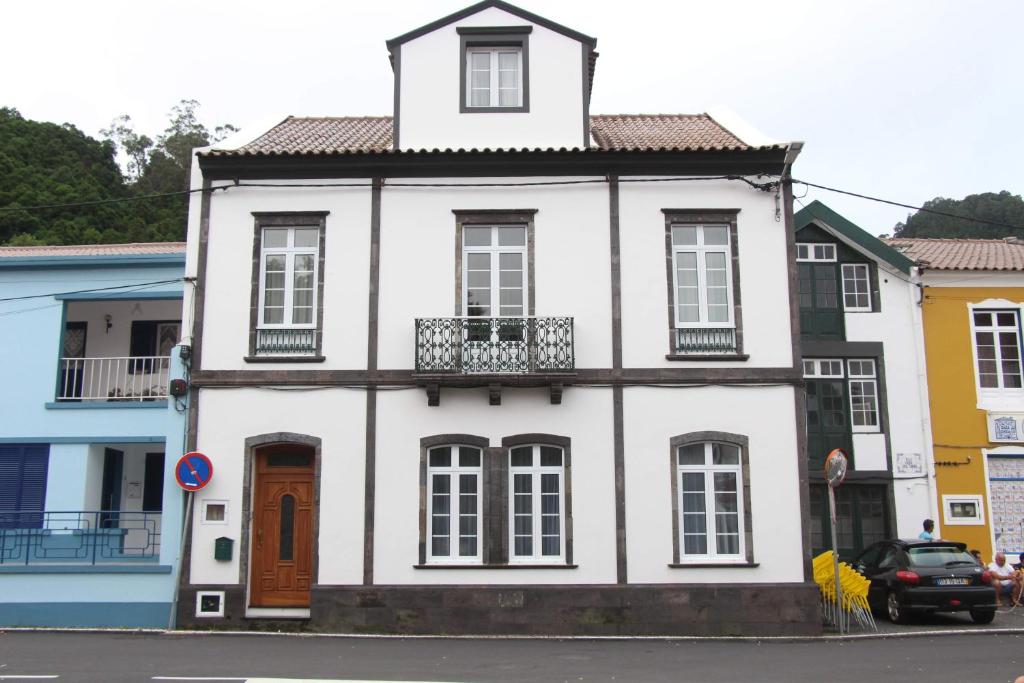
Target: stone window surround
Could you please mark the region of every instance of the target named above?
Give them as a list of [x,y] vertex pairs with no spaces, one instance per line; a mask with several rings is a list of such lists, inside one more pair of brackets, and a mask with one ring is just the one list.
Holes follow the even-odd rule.
[[[758,563],[754,560],[749,462],[749,438],[743,435],[716,431],[698,431],[671,437],[669,458],[671,489],[672,535],[673,558],[669,566],[675,568],[726,567],[757,567]],[[746,563],[728,562],[681,562],[681,554],[679,532],[679,516],[677,452],[680,446],[708,442],[720,442],[738,447],[740,452],[744,511],[743,518],[744,547],[746,559]]]
[[[571,440],[567,437],[541,433],[527,433],[504,437],[500,447],[491,447],[487,438],[474,435],[453,433],[429,436],[420,439],[419,490],[419,537],[417,569],[573,569],[577,567],[573,562]],[[560,447],[563,453],[564,509],[565,524],[564,563],[545,564],[509,562],[509,454],[511,447],[536,444]],[[447,445],[464,445],[480,448],[482,452],[481,469],[482,518],[480,522],[481,549],[482,563],[453,564],[427,563],[427,489],[428,453],[431,448]]]
[[[329,211],[281,211],[279,212],[252,212],[254,224],[248,353],[244,360],[250,363],[284,362],[288,363],[301,362],[322,362],[326,359],[322,356],[324,279],[326,222]],[[297,227],[300,226],[316,226],[319,230],[317,265],[317,293],[315,339],[314,353],[310,355],[285,356],[281,355],[259,356],[256,352],[257,329],[259,320],[260,272],[262,241],[262,229],[269,227]]]
[[526,316],[535,316],[535,276],[534,272],[535,252],[535,231],[534,218],[538,210],[534,209],[463,210],[453,209],[452,211],[456,218],[455,241],[455,301],[454,316],[459,317],[464,316],[462,287],[463,273],[463,229],[467,226],[487,226],[511,224],[526,226],[527,234],[527,250],[525,267],[527,271]]
[[[459,113],[529,113],[529,37],[533,27],[529,25],[521,26],[475,27],[456,27],[460,37],[459,54]],[[518,47],[521,52],[522,84],[521,105],[513,107],[473,107],[467,105],[467,49],[474,47]]]
[[[737,216],[741,209],[672,209],[666,208],[661,210],[665,217],[665,234],[669,352],[665,358],[671,361],[729,361],[746,360],[750,357],[743,350],[742,308],[740,287]],[[673,283],[674,258],[672,240],[672,226],[681,224],[724,224],[728,226],[731,256],[731,283],[736,344],[736,353],[710,354],[682,354],[677,351],[676,340],[675,294]]]

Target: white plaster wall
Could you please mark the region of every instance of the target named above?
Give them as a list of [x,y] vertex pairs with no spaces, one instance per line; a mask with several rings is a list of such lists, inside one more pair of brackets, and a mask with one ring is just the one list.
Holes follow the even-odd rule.
[[[794,392],[792,387],[710,387],[683,389],[637,387],[624,389],[624,419],[626,524],[629,583],[710,583],[795,582],[803,581],[801,527]],[[674,569],[667,566],[673,561],[672,530],[670,437],[705,430],[736,433],[748,436],[753,531],[754,561],[761,564],[756,568],[710,568]],[[614,499],[609,497],[605,503],[611,507]]]
[[[611,367],[611,308],[608,186],[604,183],[571,186],[446,189],[442,191],[425,189],[385,187],[382,193],[381,224],[381,254],[378,363],[380,368],[410,368],[414,366],[415,317],[446,317],[455,315],[455,209],[535,209],[535,253],[536,315],[573,316],[577,368]],[[463,182],[486,182],[499,179],[477,179]],[[505,182],[524,182],[530,178],[517,178]],[[440,179],[436,182],[461,182],[457,179]]]
[[785,228],[783,222],[776,222],[774,196],[753,189],[738,181],[700,181],[620,184],[620,207],[623,361],[624,367],[682,367],[680,362],[664,358],[670,352],[665,237],[665,218],[662,208],[739,209],[737,220],[744,353],[751,357],[746,361],[702,363],[687,361],[684,367],[792,367],[792,354]]
[[87,481],[87,474],[89,463],[90,447],[86,444],[50,444],[44,509],[48,511],[67,511],[90,510],[95,508],[89,507],[83,482]]
[[[234,189],[212,195],[207,267],[202,364],[203,369],[235,369],[252,368],[243,359],[248,353],[254,224],[253,212],[294,211],[327,211],[325,245],[323,354],[327,360],[316,369],[347,369],[365,367],[370,241],[370,188],[290,188]],[[260,363],[259,370],[294,369],[294,364]],[[339,182],[370,182],[355,180]],[[323,181],[292,181],[296,183]]]
[[[198,431],[198,450],[210,456],[216,474],[210,484],[195,496],[194,515],[201,514],[203,499],[228,501],[228,524],[204,524],[198,521],[193,526],[190,580],[194,584],[237,584],[239,580],[239,557],[249,549],[241,547],[241,528],[250,521],[242,519],[242,497],[244,442],[247,437],[276,432],[292,432],[322,438],[319,558],[319,584],[354,584],[362,581],[365,438],[365,392],[335,388],[325,389],[277,390],[248,388],[244,389],[201,389]],[[213,540],[222,536],[235,539],[235,552],[230,563],[213,560]],[[385,485],[388,480],[388,472],[378,470],[378,481]]]
[[[86,343],[86,357],[97,358],[129,356],[132,321],[180,321],[182,316],[182,299],[166,300],[119,300],[68,302],[66,320],[70,322],[87,322]],[[107,331],[105,315],[111,315],[111,328]]]
[[[919,315],[917,286],[908,281],[910,277],[879,264],[878,275],[881,303],[881,311],[866,313],[849,313],[845,315],[847,341],[882,341],[884,346],[884,362],[889,448],[894,463],[896,453],[919,453],[930,459],[926,419],[922,394],[926,389],[919,356],[923,358],[923,342],[914,326],[914,316]],[[900,537],[914,537],[919,532],[922,519],[932,516],[933,504],[927,475],[903,477],[894,472],[894,496],[897,531]],[[854,435],[855,465],[857,470],[886,469],[884,453],[878,454],[880,435]]]
[[460,84],[460,39],[457,26],[522,26],[530,23],[496,8],[490,8],[401,45],[400,108],[400,145],[402,149],[489,148],[578,148],[584,146],[583,118],[583,52],[579,42],[535,24],[529,37],[529,113],[460,113],[460,98],[464,98]]
[[884,471],[888,469],[885,435],[881,433],[854,433],[852,437],[855,460],[854,466],[857,471],[874,470]]
[[[423,389],[379,393],[377,401],[377,483],[375,513],[375,584],[587,584],[614,583],[616,578],[614,464],[612,420],[612,390],[605,388],[575,388],[565,391],[562,405],[550,405],[546,390],[504,390],[501,406],[489,406],[486,390],[442,390],[440,407],[428,407]],[[421,437],[449,433],[464,433],[489,438],[491,446],[500,446],[502,437],[525,433],[547,433],[571,438],[572,478],[573,552],[578,569],[554,570],[417,570],[419,534],[419,466]]]

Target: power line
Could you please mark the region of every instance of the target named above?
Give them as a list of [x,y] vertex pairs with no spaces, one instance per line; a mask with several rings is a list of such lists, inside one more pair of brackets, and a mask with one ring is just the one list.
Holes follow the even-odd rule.
[[1024,230],[1024,225],[1017,225],[995,221],[976,218],[903,203],[830,187],[795,179],[792,182],[803,184],[807,186],[868,200],[918,211],[982,224],[1003,227],[1018,230]]
[[138,291],[147,287],[165,284],[181,282],[182,278],[172,279],[145,283],[127,284],[115,286],[60,292],[0,298],[0,302],[16,301],[29,299],[42,298],[66,295],[90,293],[114,290],[124,290],[127,292]]
[[37,205],[22,207],[0,207],[0,212],[30,211],[56,209],[77,208],[118,203],[138,201],[165,197],[186,195],[198,192],[203,192],[202,188],[163,193],[158,193],[128,197],[61,204]]

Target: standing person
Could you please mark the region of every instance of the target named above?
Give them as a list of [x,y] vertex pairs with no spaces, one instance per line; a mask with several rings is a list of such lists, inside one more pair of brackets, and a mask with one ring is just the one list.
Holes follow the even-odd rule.
[[978,564],[980,566],[984,567],[985,565],[982,559],[980,551],[976,549],[972,549],[968,552],[974,559]]
[[997,606],[1002,606],[1002,595],[1009,595],[1011,599],[1011,605],[1019,598],[1020,588],[1020,576],[1006,561],[1005,553],[997,552],[994,557],[994,561],[987,567],[991,575],[990,583],[996,590],[996,598]]
[[933,533],[934,527],[934,521],[930,519],[925,519],[923,523],[923,531],[919,534],[918,538],[924,540],[939,540]]

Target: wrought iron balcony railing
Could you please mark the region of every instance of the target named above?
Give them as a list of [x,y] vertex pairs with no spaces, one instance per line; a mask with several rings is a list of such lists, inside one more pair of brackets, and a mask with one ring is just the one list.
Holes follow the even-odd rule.
[[61,358],[61,374],[57,394],[57,401],[140,401],[159,400],[168,398],[169,370],[169,358],[164,356],[145,357],[67,358]]
[[677,336],[677,352],[681,354],[699,354],[736,353],[737,349],[735,329],[729,328],[679,328],[676,330]]
[[477,318],[456,317],[452,318],[416,318],[416,371],[423,373],[482,374],[523,374],[572,372],[575,368],[573,341],[573,317],[521,317]]
[[17,564],[22,565],[44,564],[85,565],[153,563],[158,561],[161,535],[161,512],[95,511],[19,511],[0,511],[0,566]]
[[260,355],[313,355],[316,350],[316,330],[311,328],[262,328],[256,330],[255,354]]

